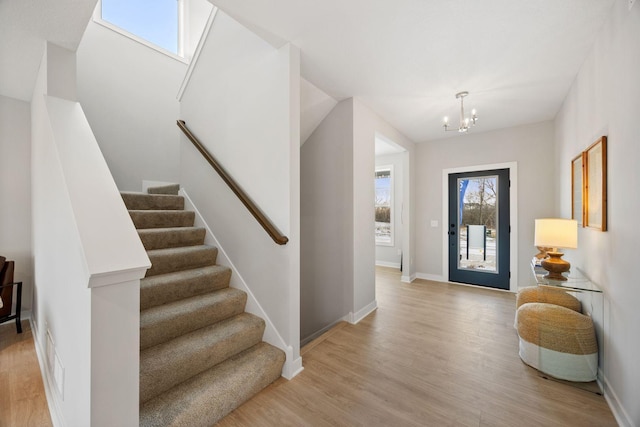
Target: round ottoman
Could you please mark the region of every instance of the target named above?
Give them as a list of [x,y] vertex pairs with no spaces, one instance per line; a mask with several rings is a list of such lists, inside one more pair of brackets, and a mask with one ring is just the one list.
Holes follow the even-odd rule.
[[575,297],[569,294],[560,288],[548,286],[534,286],[522,288],[517,294],[516,309],[524,304],[533,302],[546,303],[558,305],[580,313],[582,310],[581,302]]
[[519,356],[527,364],[558,379],[580,382],[588,382],[596,379],[598,366],[598,350],[593,322],[591,318],[568,308],[552,304],[542,303],[525,303],[519,307],[517,314],[517,330],[519,338]]

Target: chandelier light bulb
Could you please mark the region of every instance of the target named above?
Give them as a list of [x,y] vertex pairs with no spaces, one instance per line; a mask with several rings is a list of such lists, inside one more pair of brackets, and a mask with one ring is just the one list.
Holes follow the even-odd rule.
[[[475,108],[471,110],[471,117],[466,117],[464,106],[464,98],[469,95],[467,91],[463,91],[456,94],[456,99],[460,99],[460,105],[459,122],[457,131],[461,133],[467,132],[470,126],[475,126],[477,119],[477,111]],[[443,126],[445,131],[454,131],[457,130],[449,125],[449,118],[445,116]]]

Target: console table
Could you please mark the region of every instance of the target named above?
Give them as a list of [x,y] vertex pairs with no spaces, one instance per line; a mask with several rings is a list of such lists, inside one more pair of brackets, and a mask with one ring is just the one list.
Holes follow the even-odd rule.
[[[538,286],[544,286],[560,288],[578,298],[582,304],[582,313],[591,317],[594,327],[598,344],[598,371],[597,380],[599,384],[602,384],[603,373],[604,339],[604,298],[603,291],[593,282],[579,269],[574,267],[568,272],[562,274],[568,279],[565,281],[550,280],[545,277],[547,271],[539,265],[536,258],[533,258],[531,262],[531,270],[534,282]],[[582,383],[569,383],[599,394],[601,394],[600,389],[596,390]]]

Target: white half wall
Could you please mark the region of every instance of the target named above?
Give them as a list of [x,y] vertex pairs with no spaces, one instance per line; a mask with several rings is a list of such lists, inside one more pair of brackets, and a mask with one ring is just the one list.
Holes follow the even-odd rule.
[[592,229],[579,229],[578,249],[570,251],[565,255],[571,263],[583,269],[589,278],[603,288],[605,300],[605,342],[600,344],[604,364],[605,394],[620,426],[640,426],[640,367],[637,356],[640,352],[640,335],[638,331],[640,312],[637,307],[640,298],[636,254],[640,240],[640,228],[637,221],[640,208],[639,182],[640,136],[637,115],[640,86],[640,8],[637,4],[629,11],[626,0],[616,0],[612,13],[580,71],[556,119],[556,179],[559,190],[555,200],[562,216],[571,216],[571,159],[605,134],[608,138],[608,231],[602,232]]
[[22,309],[28,312],[31,308],[33,281],[31,233],[31,116],[29,103],[11,98],[0,96],[0,201],[0,255],[15,261],[14,280],[23,282],[23,290]]
[[218,11],[183,95],[181,105],[181,117],[192,132],[289,240],[285,246],[278,246],[269,236],[186,137],[181,137],[180,181],[216,237],[279,333],[291,348],[285,369],[299,362],[299,169],[299,129],[300,123],[299,50],[290,44],[276,49],[223,12]]
[[[535,124],[482,133],[474,133],[475,129],[468,134],[457,137],[417,144],[417,159],[416,184],[417,188],[416,211],[416,268],[420,276],[448,280],[448,272],[443,270],[443,246],[447,231],[444,227],[449,219],[443,217],[443,170],[490,164],[517,162],[518,221],[518,273],[517,286],[526,286],[532,283],[529,265],[531,259],[537,252],[533,244],[534,219],[556,215],[553,146],[553,122]],[[430,226],[433,220],[437,221],[437,227]]]
[[[54,425],[133,426],[138,424],[139,342],[139,283],[150,263],[80,105],[70,100],[75,96],[75,86],[64,71],[75,67],[75,53],[48,43],[44,54],[31,104],[31,145],[32,219],[34,287],[32,324],[47,397]],[[50,89],[57,97],[47,95]]]
[[129,191],[140,191],[143,180],[179,182],[179,134],[175,123],[179,116],[180,108],[176,96],[187,68],[186,64],[137,42],[110,29],[91,21],[88,25],[77,52],[78,99],[82,104],[91,126],[119,189]]

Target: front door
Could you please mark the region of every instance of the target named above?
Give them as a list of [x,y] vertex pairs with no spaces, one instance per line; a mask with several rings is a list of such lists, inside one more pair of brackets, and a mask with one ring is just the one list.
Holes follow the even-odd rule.
[[449,243],[449,281],[478,285],[508,290],[510,274],[510,250],[509,169],[492,170],[449,174],[449,221],[448,225]]

